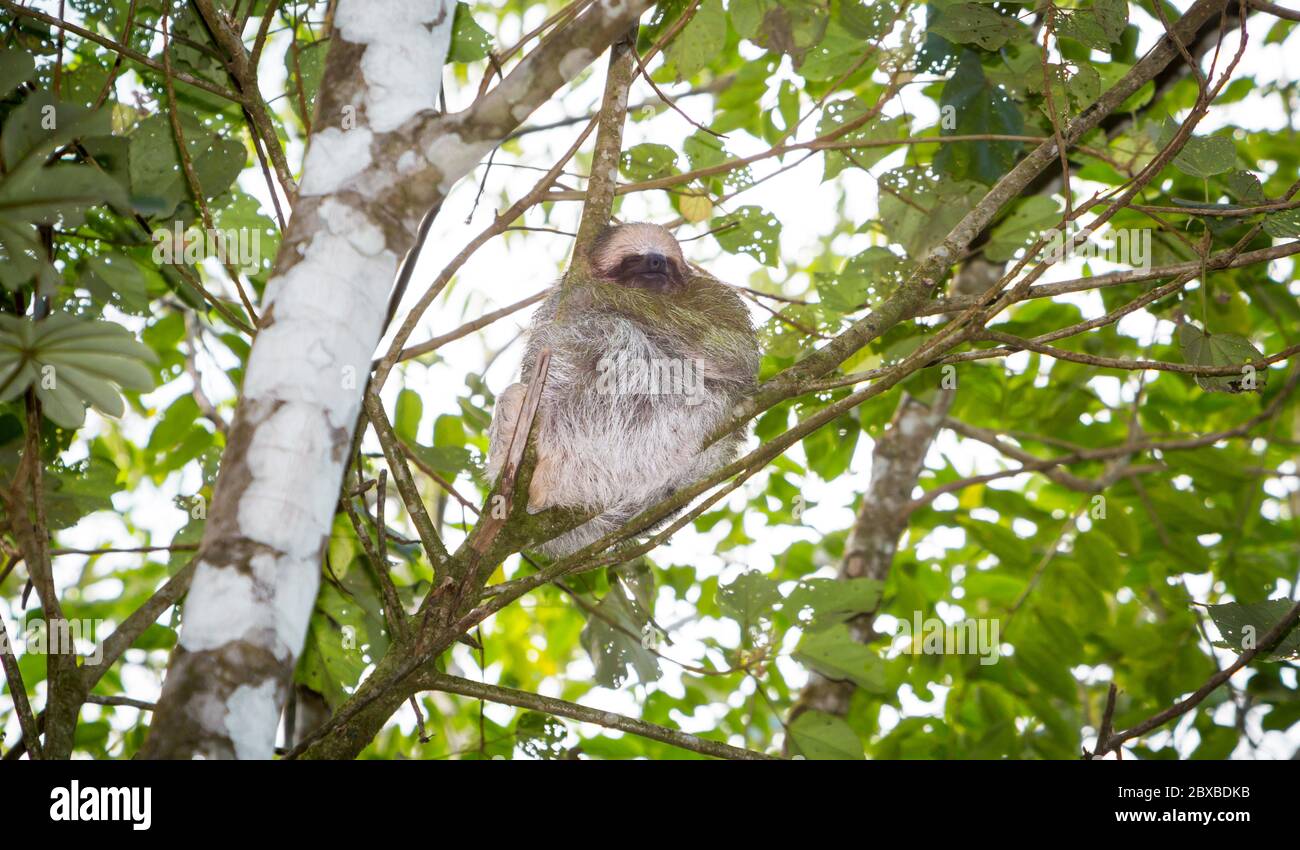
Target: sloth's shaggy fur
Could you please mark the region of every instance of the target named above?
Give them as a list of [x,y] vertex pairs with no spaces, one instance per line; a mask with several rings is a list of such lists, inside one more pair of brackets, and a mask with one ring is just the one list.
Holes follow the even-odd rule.
[[[631,224],[611,228],[592,245],[587,273],[578,264],[541,305],[532,320],[522,372],[529,375],[541,349],[550,348],[552,356],[536,422],[538,460],[528,495],[531,513],[556,505],[603,511],[598,517],[539,547],[552,558],[570,554],[622,525],[637,513],[733,459],[744,437],[737,431],[704,448],[704,440],[728,417],[735,403],[755,386],[759,357],[756,335],[743,302],[730,287],[686,265],[677,242],[668,231],[655,225]],[[488,474],[493,481],[499,475],[524,395],[524,385],[516,382],[500,397],[490,431]],[[629,279],[639,273],[641,258],[651,253],[670,260],[666,282],[645,283]]]

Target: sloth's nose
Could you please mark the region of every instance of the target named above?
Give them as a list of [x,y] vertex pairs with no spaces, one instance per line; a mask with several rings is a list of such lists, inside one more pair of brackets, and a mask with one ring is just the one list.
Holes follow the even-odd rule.
[[667,260],[662,254],[656,253],[647,253],[645,257],[646,268],[652,272],[664,272],[667,268]]

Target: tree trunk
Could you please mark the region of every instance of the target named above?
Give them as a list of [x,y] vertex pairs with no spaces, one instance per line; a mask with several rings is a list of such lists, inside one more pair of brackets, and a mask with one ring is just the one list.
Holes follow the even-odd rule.
[[279,253],[233,423],[184,615],[182,629],[143,756],[150,758],[268,758],[273,755],[278,722],[318,588],[320,566],[372,357],[383,328],[391,285],[400,260],[414,244],[420,219],[509,132],[631,26],[650,3],[596,4],[524,60],[498,86],[460,114],[435,113],[442,67],[450,44],[454,6],[449,0],[340,0],[297,202]]

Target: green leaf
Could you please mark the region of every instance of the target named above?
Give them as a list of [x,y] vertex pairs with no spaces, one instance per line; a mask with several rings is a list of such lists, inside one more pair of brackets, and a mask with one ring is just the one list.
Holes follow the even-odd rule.
[[800,642],[794,655],[795,659],[811,667],[831,679],[851,681],[866,690],[881,694],[885,689],[884,665],[875,651],[854,639],[848,625],[841,623],[826,629],[807,633]]
[[985,193],[985,187],[972,180],[950,180],[920,166],[904,166],[881,175],[880,218],[881,231],[892,241],[902,246],[911,258],[919,258],[940,242]]
[[838,579],[814,578],[801,581],[786,599],[783,609],[798,616],[808,630],[816,630],[834,625],[849,617],[874,611],[879,604],[882,588],[882,582],[867,578]]
[[988,259],[997,262],[1009,261],[1019,249],[1033,243],[1043,231],[1059,223],[1061,218],[1056,201],[1050,197],[1036,195],[1019,202],[1015,209],[993,229],[984,253]]
[[[143,120],[130,135],[129,167],[132,192],[138,202],[156,217],[169,218],[180,203],[191,197],[190,188],[183,171],[170,120],[166,114],[156,114]],[[248,154],[240,142],[222,138],[206,129],[195,119],[186,114],[181,117],[182,133],[201,190],[206,198],[212,198],[226,191],[242,171]]]
[[905,277],[908,267],[907,261],[882,246],[873,246],[847,260],[843,270],[837,274],[815,273],[814,278],[821,303],[831,310],[842,314],[849,313],[866,306],[873,307],[895,290]]
[[42,477],[47,522],[53,530],[73,527],[84,517],[94,512],[114,510],[111,497],[119,488],[117,482],[118,470],[111,461],[101,456],[94,456],[80,462],[65,464],[58,458],[48,465],[46,475]]
[[1259,178],[1250,171],[1242,170],[1235,170],[1225,178],[1220,178],[1231,196],[1242,205],[1253,206],[1265,203],[1267,199],[1263,191]]
[[626,682],[630,672],[634,672],[642,684],[656,681],[661,675],[658,659],[649,649],[645,638],[649,633],[649,613],[636,601],[629,599],[621,587],[613,587],[587,615],[587,623],[580,636],[581,642],[595,665],[595,682],[604,687],[619,688]]
[[1120,42],[1128,23],[1128,0],[1095,0],[1091,9],[1055,9],[1056,32],[1060,35],[1074,40],[1094,49],[1109,50],[1112,44]]
[[698,170],[721,164],[730,158],[721,139],[702,130],[698,130],[683,142],[683,151],[687,157],[691,171]]
[[364,580],[362,571],[351,571],[342,578],[346,594],[329,582],[322,582],[318,598],[309,625],[306,644],[295,672],[295,680],[321,693],[332,708],[336,708],[344,702],[355,688],[370,663],[382,656],[389,643],[383,629],[382,609],[377,592]]
[[670,146],[654,143],[641,143],[623,151],[620,162],[620,169],[628,177],[637,181],[651,180],[677,173],[677,154]]
[[35,69],[35,62],[31,55],[25,52],[8,48],[0,49],[0,97],[6,96],[20,85],[31,78]]
[[[1247,338],[1234,334],[1207,334],[1192,324],[1185,322],[1179,326],[1179,341],[1184,361],[1189,364],[1208,367],[1243,366],[1261,359],[1263,355]],[[1261,391],[1267,379],[1267,371],[1248,367],[1243,369],[1241,375],[1195,375],[1196,383],[1203,389],[1212,392],[1238,393],[1248,391]]]
[[[843,28],[838,22],[832,21],[828,27],[824,37],[804,55],[797,67],[798,73],[807,80],[818,81],[839,79],[857,67],[865,55],[874,49],[872,45]],[[863,66],[869,72],[869,66]]]
[[1090,65],[1083,64],[1078,66],[1067,82],[1066,87],[1070,100],[1076,111],[1081,111],[1096,100],[1101,92],[1101,78],[1099,72]]
[[776,217],[757,206],[744,206],[729,214],[715,219],[712,224],[713,236],[720,246],[728,252],[749,254],[765,266],[776,266],[779,262],[779,238],[782,225]]
[[760,626],[761,622],[770,615],[775,605],[782,598],[775,581],[756,571],[747,571],[739,576],[731,583],[718,589],[717,594],[717,601],[720,611],[726,616],[737,621],[745,632]]
[[832,12],[835,20],[851,35],[861,40],[869,42],[887,33],[896,19],[898,12],[898,6],[896,0],[886,0],[879,2],[872,0],[832,0]]
[[[831,148],[824,152],[825,161],[822,181],[834,178],[845,168],[850,166],[867,169],[889,155],[896,148],[886,145],[864,145],[863,147]],[[891,118],[874,118],[863,126],[844,133],[834,139],[834,143],[873,142],[883,142],[902,138],[907,135],[910,125],[909,116],[902,115]],[[868,107],[855,97],[833,102],[826,107],[818,126],[818,136],[825,136],[862,118],[868,111]]]
[[43,167],[38,160],[30,159],[0,182],[0,216],[10,220],[46,224],[65,223],[73,225],[82,223],[87,208],[106,203],[126,205],[126,197],[120,185],[110,176],[86,164],[62,162]]
[[58,286],[61,278],[46,259],[44,248],[39,240],[35,225],[21,221],[11,221],[0,215],[0,282],[10,291],[39,280],[41,286],[48,290]]
[[1269,235],[1275,238],[1292,238],[1300,236],[1300,209],[1289,209],[1266,214],[1263,226],[1264,231]]
[[134,339],[126,329],[113,323],[81,320],[65,314],[55,314],[40,322],[0,313],[0,401],[14,398],[35,382],[37,395],[47,416],[57,424],[67,428],[79,428],[83,423],[87,403],[111,416],[120,416],[125,409],[114,385],[141,391],[153,389],[153,374],[145,364],[157,363],[157,358],[151,349]]
[[[295,41],[291,47],[285,51],[286,87],[289,102],[301,121],[306,122],[311,118],[323,75],[324,65],[329,43],[326,39],[302,45]],[[456,50],[454,39],[452,50]]]
[[[1024,120],[1015,103],[1000,86],[991,83],[985,76],[978,55],[967,50],[955,73],[944,86],[940,102],[941,113],[956,118],[942,128],[942,135],[1021,135],[1024,131]],[[934,156],[934,164],[938,169],[956,179],[974,179],[991,185],[1012,167],[1022,143],[1006,141],[976,141],[947,144]]]
[[139,267],[128,257],[116,253],[108,255],[88,258],[84,263],[82,283],[91,293],[105,303],[113,305],[124,312],[142,316],[148,311],[149,303],[144,276]]
[[807,51],[822,40],[830,19],[830,3],[825,0],[733,0],[730,5],[731,19],[739,34],[774,52],[792,55],[797,64]]
[[1094,0],[1092,12],[1093,18],[1104,34],[1109,43],[1115,43],[1119,41],[1128,23],[1129,7],[1127,0]]
[[[1274,626],[1288,613],[1295,603],[1291,599],[1282,598],[1252,604],[1232,603],[1205,606],[1223,637],[1218,645],[1239,653],[1256,647]],[[1300,629],[1293,627],[1275,648],[1261,658],[1272,661],[1300,659]]]
[[447,61],[452,62],[467,63],[486,58],[491,50],[492,36],[476,22],[467,3],[457,2],[453,24],[452,40]]
[[989,6],[975,3],[964,3],[943,9],[938,20],[930,23],[929,30],[936,33],[954,43],[975,44],[986,50],[996,51],[1015,39],[1026,38],[1030,31],[1013,17],[1001,14]]
[[[1236,165],[1236,150],[1231,138],[1225,135],[1214,135],[1205,137],[1191,136],[1172,162],[1178,169],[1194,177],[1207,178],[1234,169]],[[1159,132],[1159,143],[1162,148],[1174,138],[1179,126],[1170,119],[1166,119]]]
[[804,758],[812,760],[864,760],[865,754],[860,739],[844,719],[819,711],[811,710],[801,713],[790,725],[789,730],[794,746]]
[[725,46],[727,30],[727,18],[721,0],[703,0],[696,9],[695,14],[682,30],[665,48],[665,60],[673,66],[678,80],[692,77],[716,58]]
[[423,401],[419,394],[409,389],[402,389],[399,393],[396,405],[393,424],[396,435],[405,442],[415,446],[418,442],[418,431],[423,412]]
[[525,711],[518,716],[515,727],[515,740],[524,753],[533,758],[548,760],[562,758],[565,752],[563,744],[567,734],[563,723],[554,717],[537,711]]
[[80,137],[105,135],[110,131],[111,117],[107,109],[94,112],[80,105],[58,102],[49,92],[39,91],[31,94],[24,101],[5,116],[0,143],[6,169],[12,173],[29,160],[43,160],[63,144]]

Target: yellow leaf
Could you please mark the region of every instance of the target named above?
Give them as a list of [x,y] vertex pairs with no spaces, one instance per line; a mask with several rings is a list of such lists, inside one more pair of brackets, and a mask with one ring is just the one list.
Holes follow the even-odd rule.
[[705,195],[684,195],[679,202],[679,209],[684,219],[689,223],[696,223],[707,220],[711,216],[713,207],[712,201]]

